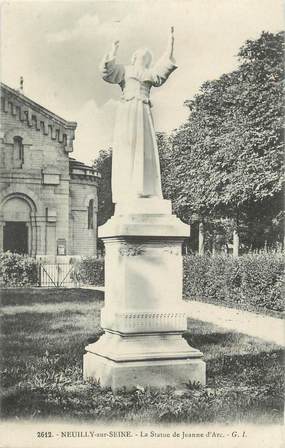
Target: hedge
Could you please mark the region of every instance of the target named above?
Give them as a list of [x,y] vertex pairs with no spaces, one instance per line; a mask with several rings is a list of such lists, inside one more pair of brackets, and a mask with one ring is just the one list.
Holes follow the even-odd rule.
[[242,303],[250,305],[257,309],[261,307],[276,311],[284,311],[284,302],[282,295],[284,264],[284,258],[282,253],[262,253],[260,254],[247,254],[236,258],[228,256],[217,256],[213,257],[192,255],[184,257],[184,295],[191,298],[202,298],[209,299],[211,302],[224,303],[230,302],[238,305]]
[[104,258],[89,257],[85,257],[75,262],[74,267],[74,272],[72,275],[73,278],[77,283],[82,284],[100,286],[104,285]]
[[[248,254],[235,258],[231,256],[217,256],[213,257],[192,255],[184,256],[184,275],[183,288],[185,297],[195,299],[209,301],[213,303],[222,304],[230,303],[238,307],[242,304],[247,305],[255,309],[263,308],[276,311],[284,311],[282,295],[284,260],[282,253],[263,253],[261,254]],[[78,280],[81,284],[104,285],[104,258],[87,257],[77,263],[75,272]]]
[[[39,269],[38,262],[33,258],[24,255],[8,252],[2,252],[0,255],[0,287],[19,287],[38,286],[39,282],[39,278],[38,273]],[[71,276],[78,284],[100,285],[104,285],[104,261],[102,258],[90,257],[86,257],[74,262],[74,271]]]
[[[282,253],[264,253],[260,254],[247,254],[236,258],[229,256],[217,256],[213,257],[190,255],[184,256],[184,279],[183,283],[184,297],[208,301],[219,304],[248,305],[256,309],[262,308],[275,311],[285,311],[284,302],[282,292],[284,285],[283,275],[284,269],[284,258]],[[36,260],[27,256],[6,252],[0,254],[0,287],[12,287],[33,286],[38,284],[38,266]],[[75,263],[73,277],[79,284],[95,285],[100,286],[104,285],[104,258],[85,257]]]
[[0,287],[22,287],[33,286],[38,285],[38,265],[35,259],[27,256],[9,252],[0,253]]

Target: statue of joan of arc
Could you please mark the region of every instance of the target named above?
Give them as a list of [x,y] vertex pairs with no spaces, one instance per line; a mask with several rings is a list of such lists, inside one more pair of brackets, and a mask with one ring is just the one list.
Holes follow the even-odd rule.
[[114,203],[120,203],[139,198],[149,198],[153,197],[162,198],[159,158],[155,132],[151,110],[150,93],[152,87],[160,87],[177,67],[173,56],[174,42],[174,30],[172,26],[166,51],[156,64],[152,65],[152,53],[146,48],[136,50],[132,57],[130,65],[123,65],[116,63],[116,57],[119,46],[119,41],[114,42],[111,50],[104,58],[100,66],[103,79],[108,82],[118,84],[123,92],[122,99],[118,107],[114,132],[112,168],[112,199]]

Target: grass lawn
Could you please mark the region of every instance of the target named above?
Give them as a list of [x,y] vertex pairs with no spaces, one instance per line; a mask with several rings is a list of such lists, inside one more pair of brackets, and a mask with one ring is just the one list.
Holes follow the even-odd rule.
[[185,336],[189,343],[203,351],[207,365],[207,387],[200,388],[190,384],[184,393],[170,388],[160,391],[151,389],[128,392],[123,390],[115,395],[110,390],[82,381],[82,357],[86,343],[96,340],[100,332],[100,310],[103,305],[103,293],[91,290],[61,289],[1,290],[3,316],[1,348],[2,384],[1,412],[2,418],[17,419],[61,418],[65,420],[102,421],[157,422],[227,422],[282,423],[283,399],[282,352],[281,347],[198,321],[188,320],[189,332]]

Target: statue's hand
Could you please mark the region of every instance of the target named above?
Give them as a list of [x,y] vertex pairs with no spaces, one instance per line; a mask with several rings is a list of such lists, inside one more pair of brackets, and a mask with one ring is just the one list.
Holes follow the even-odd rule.
[[173,45],[174,39],[174,26],[171,26],[170,31],[170,33],[169,38]]
[[114,41],[112,45],[112,54],[114,57],[117,53],[119,46],[119,40],[115,41]]
[[168,54],[170,58],[173,58],[174,44],[174,28],[173,25],[170,29],[169,37],[168,42]]

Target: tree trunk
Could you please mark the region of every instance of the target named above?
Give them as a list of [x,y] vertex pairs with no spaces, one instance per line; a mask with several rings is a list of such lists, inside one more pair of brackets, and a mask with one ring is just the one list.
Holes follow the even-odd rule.
[[212,240],[212,256],[215,256],[216,254],[216,233],[214,230]]
[[199,255],[204,255],[204,226],[203,222],[200,222],[199,225]]
[[236,228],[233,232],[233,255],[234,257],[238,257],[239,255],[239,235],[237,230]]

